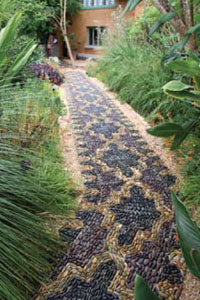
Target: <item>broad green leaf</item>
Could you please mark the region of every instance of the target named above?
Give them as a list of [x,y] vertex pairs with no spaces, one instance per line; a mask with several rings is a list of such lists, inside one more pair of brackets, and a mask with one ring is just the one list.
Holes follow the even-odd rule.
[[151,290],[147,284],[143,279],[143,278],[138,275],[137,274],[135,281],[135,286],[134,299],[137,300],[159,300],[159,299]]
[[200,279],[200,230],[196,223],[192,220],[187,209],[184,204],[178,197],[175,193],[172,193],[172,198],[175,211],[175,214],[177,226],[177,230],[180,243],[183,255],[185,259],[187,266],[193,275]]
[[191,93],[193,92],[183,91],[174,91],[164,90],[165,93],[170,96],[174,98],[176,98],[182,100],[192,100],[192,101],[196,100],[200,100],[200,94],[199,92],[195,92]]
[[170,149],[173,150],[179,149],[178,148],[190,132],[196,124],[199,121],[195,120],[191,120],[182,125],[183,129],[183,132],[179,133],[176,134],[174,140]]
[[147,129],[147,132],[152,135],[154,136],[161,137],[169,137],[183,132],[183,128],[179,124],[173,123],[165,123],[160,125],[159,125],[152,128]]
[[165,23],[171,20],[176,14],[175,12],[170,12],[164,15],[160,18],[158,20],[151,28],[149,32],[149,34],[150,36],[154,34],[154,32],[155,32]]
[[176,134],[172,144],[170,148],[173,152],[175,150],[178,149],[181,144],[185,139],[188,135],[190,133],[185,131],[184,132],[177,134]]
[[200,63],[200,58],[190,49],[188,52],[189,57],[190,57],[197,62]]
[[161,64],[162,68],[164,68],[166,63],[173,61],[177,59],[182,59],[182,58],[181,54],[177,53],[171,53],[169,54],[168,54],[164,56],[163,57],[161,60]]
[[194,87],[190,86],[192,85],[188,85],[182,82],[177,80],[172,80],[174,81],[171,81],[164,85],[163,88],[164,92],[165,90],[174,91],[180,91],[187,90]]
[[198,62],[192,58],[190,57],[186,58],[188,59],[182,60],[178,60],[172,61],[168,63],[165,65],[167,69],[169,69],[174,72],[185,73],[190,75],[191,76],[200,76],[200,62]]
[[200,269],[200,250],[198,250],[198,251],[193,249],[192,251],[191,249],[191,255],[193,259],[194,264]]

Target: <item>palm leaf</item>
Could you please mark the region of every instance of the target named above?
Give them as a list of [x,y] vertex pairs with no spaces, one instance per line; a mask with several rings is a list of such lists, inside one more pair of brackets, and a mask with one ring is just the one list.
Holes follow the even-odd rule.
[[187,74],[191,76],[200,76],[200,59],[198,62],[195,58],[195,60],[191,57],[186,58],[188,59],[177,60],[170,62],[166,64],[166,68],[174,72],[183,73]]

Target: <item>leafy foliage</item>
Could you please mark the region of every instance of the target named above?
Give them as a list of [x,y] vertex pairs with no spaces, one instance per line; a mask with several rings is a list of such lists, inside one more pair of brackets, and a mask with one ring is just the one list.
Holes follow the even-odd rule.
[[20,26],[22,20],[22,16],[21,13],[16,13],[10,20],[6,26],[0,32],[0,67],[1,65],[0,72],[0,79],[2,84],[8,83],[9,82],[13,80],[20,72],[24,67],[28,61],[36,47],[36,45],[32,42],[34,41],[30,41],[23,50],[14,57],[10,57],[9,54],[9,49],[13,47],[12,46],[13,42],[16,40],[19,26]]
[[150,36],[154,34],[162,25],[169,21],[175,16],[175,12],[170,12],[164,15],[160,18],[158,19],[157,23],[154,24],[151,28],[149,32],[149,34]]
[[148,132],[149,133],[155,136],[162,137],[168,137],[172,136],[176,134],[179,134],[183,132],[183,128],[179,125],[174,123],[169,123],[165,124],[159,125],[153,128],[151,128],[147,130]]
[[[154,5],[156,6],[163,15],[154,25],[151,30],[151,34],[152,34],[161,27],[164,23],[171,21],[171,23],[174,27],[179,33],[182,41],[173,47],[170,52],[170,56],[175,56],[175,50],[183,50],[184,46],[189,42],[190,48],[196,51],[198,47],[196,41],[197,33],[200,29],[200,25],[195,23],[196,20],[195,15],[196,11],[198,11],[199,7],[199,3],[189,2],[188,0],[184,1],[176,1],[173,4],[170,0],[165,0],[161,2],[159,1],[153,1]],[[135,0],[129,0],[124,10],[125,13],[128,9],[133,11],[141,1]],[[194,37],[191,40],[190,37]]]
[[187,266],[193,275],[200,279],[200,230],[198,226],[196,224],[191,218],[187,209],[177,196],[177,195],[173,193],[173,204],[174,204],[178,235],[181,246],[182,252],[186,262]]
[[146,299],[151,300],[159,300],[159,299],[151,290],[141,276],[137,275],[135,279],[135,288],[134,299],[137,300],[142,300]]
[[192,86],[184,83],[179,80],[174,80],[169,82],[165,85],[163,87],[164,92],[171,97],[186,102],[191,106],[197,108],[197,110],[195,118],[190,120],[185,123],[181,125],[168,123],[154,127],[155,128],[148,129],[148,132],[153,135],[163,137],[175,135],[173,143],[170,150],[176,150],[181,144],[192,130],[199,124],[200,120],[200,99],[199,80],[200,69],[199,67],[200,59],[194,54],[190,52],[190,56],[183,60],[177,60],[170,62],[166,64],[167,69],[177,72],[188,74],[189,76],[193,76],[193,78],[196,83],[196,90],[192,90],[195,88]]
[[127,5],[126,6],[122,15],[124,16],[124,15],[127,11],[128,10],[133,11],[136,7],[136,6],[142,2],[142,0],[131,0],[133,1],[128,1]]
[[68,177],[62,166],[62,159],[57,148],[59,130],[58,123],[58,117],[62,108],[55,91],[51,91],[46,83],[33,80],[33,83],[26,83],[25,87],[17,87],[7,86],[0,89],[0,108],[1,112],[0,125],[1,130],[0,151],[0,204],[1,214],[0,218],[1,236],[0,250],[1,254],[0,264],[2,272],[1,271],[0,299],[26,299],[30,297],[38,286],[50,273],[51,266],[49,260],[54,253],[61,250],[56,236],[49,230],[49,234],[42,224],[47,221],[42,215],[54,214],[67,215],[74,206],[74,189],[68,185]]
[[33,65],[32,64],[32,69],[35,75],[39,78],[43,79],[47,78],[52,83],[59,85],[63,83],[63,78],[58,71],[52,68],[49,64],[44,64],[38,63]]
[[170,74],[164,73],[162,69],[158,57],[162,58],[162,53],[159,49],[155,49],[147,44],[138,46],[133,44],[131,40],[124,38],[117,40],[114,37],[110,42],[104,57],[100,60],[96,69],[99,78],[108,84],[109,88],[115,92],[117,92],[122,100],[130,104],[140,113],[145,116],[157,114],[157,109],[159,105],[161,111],[168,111],[169,106],[173,113],[177,112],[176,104],[172,105],[171,100],[167,103],[167,99],[160,88],[168,81]]
[[[54,14],[59,13],[60,5],[59,1],[55,0],[0,0],[0,16],[2,11],[3,18],[3,22],[7,21],[16,11],[21,11],[23,18],[23,22],[21,25],[21,31],[24,35],[28,35],[30,38],[38,40],[38,39],[43,42],[46,40],[49,34],[54,31],[54,27],[52,17]],[[79,10],[81,6],[80,1],[76,0],[68,0],[68,14],[71,15],[75,14]]]
[[59,131],[58,118],[62,111],[62,105],[57,93],[49,88],[49,84],[32,78],[24,81],[20,75],[32,54],[35,46],[32,42],[28,42],[22,51],[11,51],[12,45],[17,39],[22,18],[21,13],[16,13],[5,28],[0,31],[0,57],[1,61],[0,82],[0,208],[1,212],[0,219],[0,266],[1,270],[0,281],[0,298],[21,300],[30,299],[37,288],[49,275],[51,270],[50,258],[61,251],[61,246],[46,217],[50,214],[68,215],[74,205],[74,187],[69,185],[69,179],[63,167],[62,159],[57,146],[59,141]]

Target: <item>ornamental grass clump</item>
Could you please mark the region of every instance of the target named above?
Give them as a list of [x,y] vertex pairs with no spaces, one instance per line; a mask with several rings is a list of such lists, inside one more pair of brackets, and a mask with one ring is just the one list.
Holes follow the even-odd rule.
[[35,182],[27,179],[27,174],[23,172],[18,161],[18,157],[21,153],[16,151],[12,145],[0,144],[0,212],[1,210],[0,219],[0,266],[1,270],[0,281],[0,299],[15,299],[17,300],[28,299],[50,271],[50,265],[48,261],[55,250],[60,248],[59,244],[56,237],[46,231],[42,225],[43,221],[42,217],[34,212],[41,209],[40,201],[31,198],[34,194]]
[[[59,128],[58,119],[63,110],[59,95],[50,88],[49,82],[43,81],[25,76],[24,68],[30,60],[36,45],[29,39],[24,49],[13,51],[13,46],[18,40],[20,33],[22,14],[18,12],[0,32],[0,155],[0,270],[0,299],[17,300],[31,299],[33,295],[38,288],[50,274],[52,257],[61,252],[62,247],[51,225],[50,216],[57,214],[67,216],[74,207],[74,188],[69,182],[69,177],[64,168],[61,154],[58,146],[59,142]],[[50,74],[53,79],[55,74]]]
[[58,119],[62,111],[62,106],[56,91],[51,90],[48,83],[36,79],[23,85],[8,85],[0,87],[0,212],[0,266],[1,270],[0,279],[0,299],[14,299],[19,300],[30,299],[41,283],[50,275],[51,269],[50,259],[57,253],[61,252],[62,247],[50,225],[49,216],[61,215],[66,216],[74,209],[74,188],[69,183],[69,177],[64,168],[61,154],[58,147],[59,139],[59,128]]

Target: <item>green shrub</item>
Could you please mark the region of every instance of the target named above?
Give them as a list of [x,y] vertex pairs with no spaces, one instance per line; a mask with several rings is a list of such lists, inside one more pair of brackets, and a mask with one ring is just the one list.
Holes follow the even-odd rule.
[[113,92],[117,92],[122,100],[130,104],[141,114],[147,117],[151,115],[151,118],[155,117],[159,111],[167,117],[166,113],[169,108],[169,104],[173,113],[177,110],[177,105],[170,102],[169,98],[163,94],[161,88],[169,79],[171,75],[168,73],[164,73],[160,64],[160,60],[162,56],[162,52],[158,49],[153,48],[149,45],[139,46],[135,45],[129,40],[124,39],[117,41],[115,40],[112,47],[107,49],[104,57],[100,60],[96,69],[97,76],[105,82]]
[[196,211],[199,210],[200,202],[200,192],[199,188],[200,176],[200,155],[199,157],[200,149],[200,144],[199,139],[196,135],[192,134],[188,138],[183,144],[181,148],[179,149],[178,154],[180,158],[181,160],[182,158],[182,172],[184,181],[183,182],[181,190],[181,197],[183,198],[187,205],[195,207]]
[[18,85],[14,86],[10,85],[0,89],[0,109],[1,113],[0,122],[0,206],[1,213],[0,220],[0,233],[1,237],[0,246],[0,266],[1,270],[0,281],[0,298],[21,300],[30,298],[40,283],[49,276],[51,269],[50,259],[54,253],[61,251],[61,245],[48,224],[48,230],[44,229],[48,223],[48,214],[68,215],[74,207],[74,187],[69,184],[69,177],[64,169],[63,160],[59,148],[59,130],[58,119],[62,111],[62,105],[56,91],[51,90],[48,84],[35,79],[31,82],[27,81],[24,86]]

